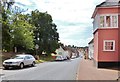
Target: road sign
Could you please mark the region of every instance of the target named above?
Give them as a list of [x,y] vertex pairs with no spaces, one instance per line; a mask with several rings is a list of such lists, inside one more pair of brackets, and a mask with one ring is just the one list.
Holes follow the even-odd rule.
[[35,49],[38,49],[39,47],[39,45],[37,43],[35,46]]

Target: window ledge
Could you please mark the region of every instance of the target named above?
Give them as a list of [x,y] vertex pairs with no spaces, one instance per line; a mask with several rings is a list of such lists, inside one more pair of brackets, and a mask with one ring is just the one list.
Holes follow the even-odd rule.
[[115,50],[102,50],[105,52],[115,52]]
[[98,27],[101,28],[119,28],[117,27]]

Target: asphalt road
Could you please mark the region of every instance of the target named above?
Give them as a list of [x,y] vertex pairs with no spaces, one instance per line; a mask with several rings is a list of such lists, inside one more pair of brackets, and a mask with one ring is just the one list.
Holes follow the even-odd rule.
[[80,60],[80,58],[76,58],[74,59],[63,61],[61,61],[47,62],[39,64],[35,64],[37,65],[34,67],[27,67],[23,69],[17,69],[3,70],[2,72],[4,75],[2,77],[3,80],[76,80],[76,77],[79,64]]

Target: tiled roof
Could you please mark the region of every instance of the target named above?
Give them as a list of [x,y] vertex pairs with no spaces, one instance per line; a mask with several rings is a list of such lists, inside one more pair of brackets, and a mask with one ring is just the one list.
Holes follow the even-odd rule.
[[100,4],[95,7],[105,7],[116,6],[120,6],[120,1],[118,2],[103,2]]

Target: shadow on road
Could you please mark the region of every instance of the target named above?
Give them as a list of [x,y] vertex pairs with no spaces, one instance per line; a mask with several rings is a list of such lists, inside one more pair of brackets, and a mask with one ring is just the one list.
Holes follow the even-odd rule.
[[72,62],[74,60],[53,60],[55,61],[51,61],[54,62]]
[[[23,70],[18,67],[13,67],[15,68],[11,67],[8,69],[2,69],[5,70]],[[34,68],[30,66],[26,66],[22,69],[25,69]],[[35,67],[37,66],[33,66]]]

